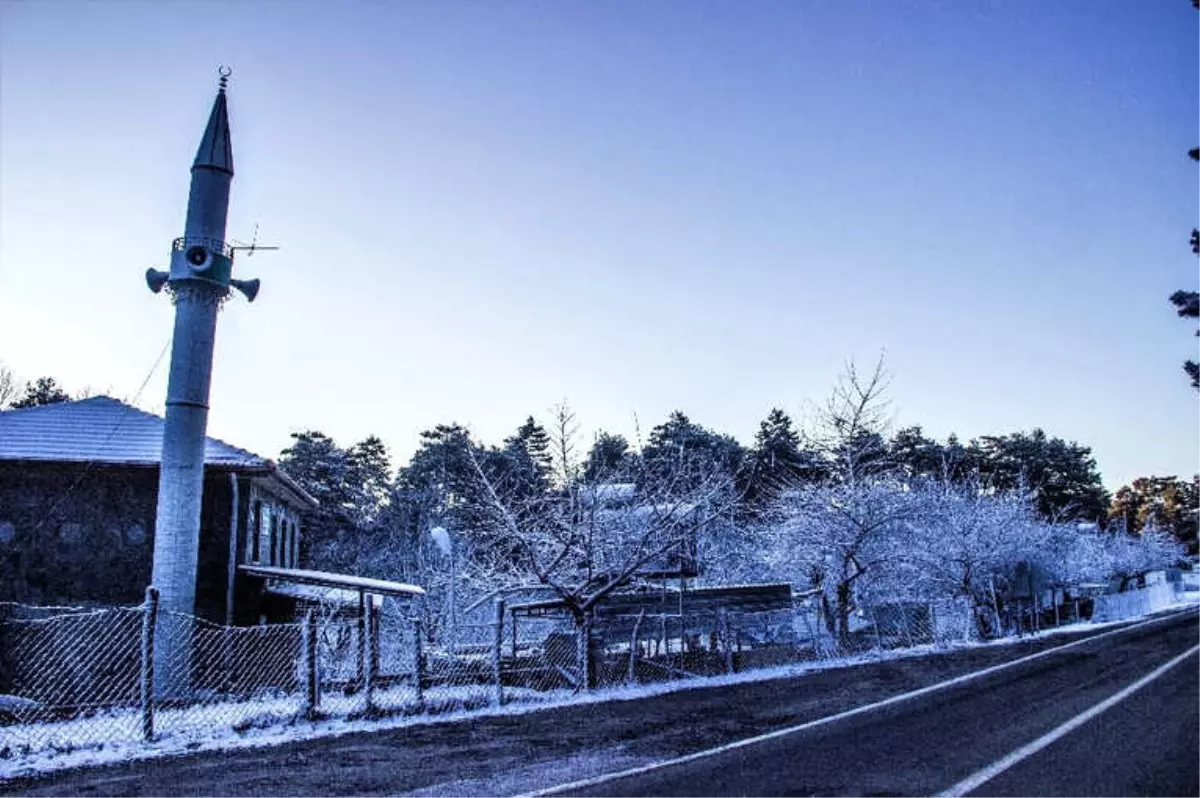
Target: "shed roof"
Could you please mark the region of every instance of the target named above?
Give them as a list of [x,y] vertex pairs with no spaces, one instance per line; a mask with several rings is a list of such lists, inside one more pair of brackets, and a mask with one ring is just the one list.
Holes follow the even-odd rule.
[[338,588],[379,595],[402,596],[416,596],[425,594],[425,590],[419,586],[384,580],[339,573],[247,564],[238,566],[239,570],[250,575],[271,579],[276,579],[294,584]]
[[[787,583],[758,584],[702,587],[678,591],[674,590],[613,593],[596,604],[595,608],[597,616],[622,616],[635,615],[643,611],[647,614],[676,614],[682,609],[683,614],[713,613],[723,609],[738,612],[764,612],[788,610],[792,608],[792,586]],[[561,598],[520,603],[510,606],[514,612],[533,615],[563,613],[567,608]]]
[[[108,396],[95,396],[87,399],[0,412],[0,461],[91,463],[111,465],[158,466],[161,461],[162,440],[165,421],[162,417],[140,410]],[[274,475],[306,503],[315,506],[316,502],[270,460],[208,436],[205,448],[205,466]]]

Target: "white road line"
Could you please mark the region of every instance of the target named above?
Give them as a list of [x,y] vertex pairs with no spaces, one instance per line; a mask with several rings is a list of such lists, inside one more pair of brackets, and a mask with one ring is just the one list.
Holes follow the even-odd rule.
[[644,774],[717,755],[870,712],[961,684],[1107,637],[1128,632],[1146,626],[1170,620],[1193,611],[1189,608],[1184,611],[1122,627],[986,668],[850,710],[701,751],[624,770],[578,780],[523,794],[520,798],[534,798],[583,789],[626,777]]
[[964,796],[1019,762],[1037,753],[1073,730],[1120,702],[1162,675],[1176,665],[1200,651],[1200,645],[1196,645],[1187,651],[1173,658],[1153,671],[1102,702],[1097,704],[1028,744],[1010,753],[998,761],[939,793],[938,798],[949,796]]

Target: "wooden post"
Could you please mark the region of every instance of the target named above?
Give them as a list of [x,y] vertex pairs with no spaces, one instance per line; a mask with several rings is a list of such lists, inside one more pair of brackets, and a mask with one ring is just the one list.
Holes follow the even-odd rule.
[[1055,626],[1061,626],[1060,605],[1058,598],[1058,588],[1054,588],[1053,597],[1055,613]]
[[577,682],[577,689],[585,692],[591,690],[590,667],[591,652],[590,637],[590,617],[585,615],[580,623],[576,624],[576,653],[578,677]]
[[631,683],[637,683],[636,668],[636,663],[638,655],[638,635],[640,626],[645,615],[645,608],[642,607],[635,621],[631,634],[627,681]]
[[317,621],[313,611],[309,610],[306,615],[303,628],[304,663],[305,669],[305,716],[311,719],[315,716],[319,705],[319,685],[318,670]]
[[422,636],[422,623],[420,618],[413,618],[413,629],[414,637],[413,644],[414,658],[412,679],[414,686],[416,702],[419,707],[423,705],[424,669],[423,643]]
[[141,693],[142,731],[145,741],[151,741],[154,736],[154,670],[155,648],[154,642],[159,602],[159,590],[152,585],[146,588],[141,640]]
[[733,642],[730,634],[731,626],[726,609],[721,607],[718,612],[718,623],[719,629],[718,633],[724,658],[725,669],[728,674],[734,673],[734,659]]
[[375,611],[373,597],[368,594],[364,603],[365,611],[364,615],[360,622],[360,631],[366,631],[366,652],[360,646],[360,654],[364,656],[363,681],[364,695],[364,708],[369,714],[374,708],[373,696],[375,677],[375,664],[377,660],[376,642],[375,637],[370,631],[374,626],[374,617]]
[[1082,620],[1080,614],[1080,600],[1078,597],[1074,599],[1075,614],[1075,618],[1076,624]]
[[495,686],[494,701],[495,706],[502,706],[504,698],[503,693],[501,658],[503,635],[503,627],[505,604],[503,598],[495,598],[494,606],[492,667]]

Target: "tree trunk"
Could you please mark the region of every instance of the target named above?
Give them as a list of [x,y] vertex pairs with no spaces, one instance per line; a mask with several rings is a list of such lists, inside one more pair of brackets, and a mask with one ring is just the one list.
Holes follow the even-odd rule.
[[851,611],[851,584],[842,582],[837,589],[837,620],[839,644],[844,648],[849,644],[849,619]]

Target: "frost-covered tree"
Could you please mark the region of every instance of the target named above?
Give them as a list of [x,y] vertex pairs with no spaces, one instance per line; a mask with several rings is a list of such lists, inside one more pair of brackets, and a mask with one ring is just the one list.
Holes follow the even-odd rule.
[[8,409],[17,398],[22,390],[22,385],[11,368],[0,362],[0,411]]
[[815,438],[829,467],[826,479],[816,484],[802,484],[781,493],[769,513],[770,520],[761,531],[764,566],[770,571],[803,586],[820,590],[828,629],[845,642],[850,634],[849,621],[864,581],[896,558],[893,542],[901,539],[905,524],[921,511],[917,494],[906,492],[888,457],[884,436],[890,421],[886,391],[888,379],[882,356],[870,374],[860,375],[853,362],[848,364],[818,416]]
[[[653,475],[639,474],[636,486],[629,485],[618,503],[605,500],[612,487],[609,483],[589,483],[581,477],[541,495],[526,495],[498,481],[478,450],[470,450],[469,457],[480,491],[481,511],[475,531],[471,565],[476,575],[500,590],[537,588],[561,600],[579,628],[580,663],[588,662],[586,640],[596,605],[614,592],[634,584],[647,569],[660,570],[663,565],[688,559],[699,531],[727,511],[730,478],[718,464],[711,464],[708,473],[690,470],[685,481],[668,472]],[[584,473],[574,463],[566,463],[568,473]]]
[[1039,564],[1049,576],[1061,584],[1103,584],[1112,582],[1118,591],[1124,591],[1140,576],[1149,571],[1175,565],[1184,554],[1184,548],[1168,534],[1154,530],[1139,536],[1097,529],[1091,526],[1084,528],[1061,524],[1044,524]]
[[796,584],[820,590],[827,627],[844,643],[848,640],[850,615],[858,606],[858,593],[866,580],[897,566],[905,556],[910,530],[924,510],[921,494],[904,490],[900,484],[877,479],[830,483],[797,488],[780,498],[772,514],[777,518],[758,535],[766,569]]
[[[974,626],[981,635],[997,632],[997,589],[1002,594],[1017,563],[1043,559],[1042,552],[1050,538],[1044,533],[1046,525],[1033,508],[1031,498],[1018,492],[992,493],[981,490],[976,482],[926,482],[916,491],[921,503],[920,513],[910,525],[911,535],[904,541],[901,571],[911,591],[921,598],[962,598],[968,602]],[[891,593],[902,593],[904,588],[892,585]]]
[[892,478],[895,465],[888,453],[885,437],[891,423],[890,403],[886,396],[890,379],[882,354],[870,374],[861,374],[853,360],[848,363],[818,415],[815,440],[822,449],[832,479],[850,484],[880,476]]

